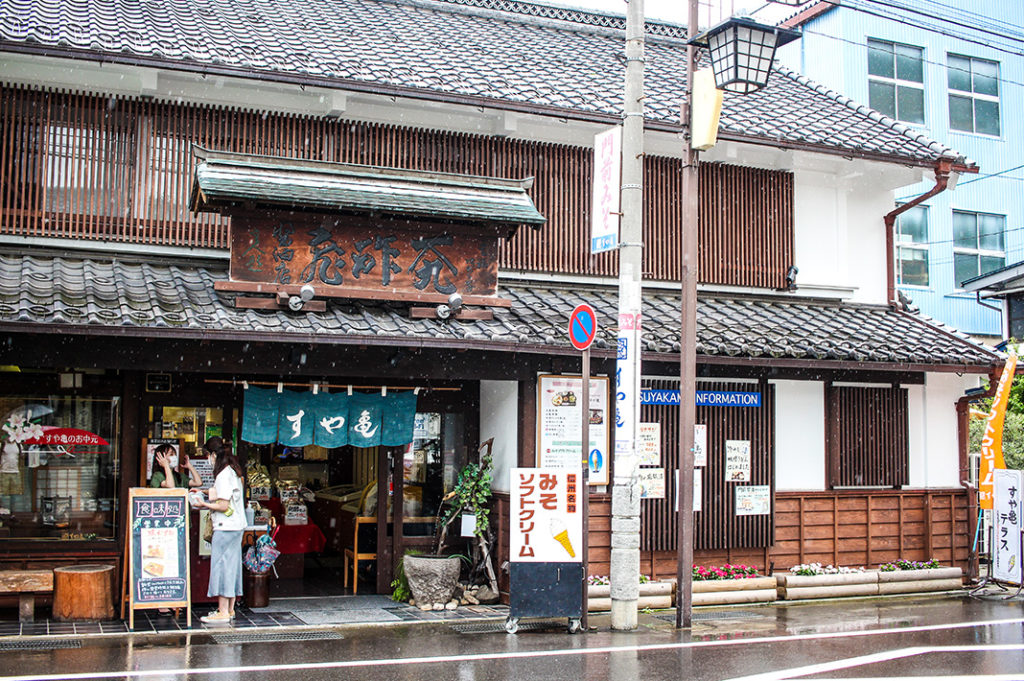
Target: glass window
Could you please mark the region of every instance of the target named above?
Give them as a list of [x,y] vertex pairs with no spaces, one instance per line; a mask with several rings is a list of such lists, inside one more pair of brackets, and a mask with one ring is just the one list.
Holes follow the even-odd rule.
[[0,396],[0,412],[3,416],[2,453],[0,462],[0,538],[80,539],[115,538],[116,499],[119,474],[119,399],[76,396]]
[[1005,265],[1004,235],[1005,229],[1005,216],[963,211],[953,211],[954,285],[959,288],[964,281],[1001,268]]
[[917,47],[876,40],[868,39],[868,64],[869,80],[868,87],[869,105],[874,109],[901,121],[924,124],[923,50]]
[[1024,338],[1024,294],[1019,293],[1008,295],[1007,300],[1009,323],[1009,334],[1011,338],[1019,339]]
[[950,54],[947,69],[948,77],[950,125],[952,129],[968,132],[997,136],[1001,133],[999,97],[999,63],[991,61]]
[[928,218],[927,207],[917,206],[898,216],[895,228],[897,283],[910,285],[927,286],[929,282]]

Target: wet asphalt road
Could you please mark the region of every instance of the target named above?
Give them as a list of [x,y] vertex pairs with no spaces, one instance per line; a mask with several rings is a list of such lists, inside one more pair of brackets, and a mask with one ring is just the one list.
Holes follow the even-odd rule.
[[[339,637],[329,640],[227,643],[205,633],[84,637],[79,649],[0,651],[0,679],[178,679],[224,681],[231,679],[303,680],[352,679],[367,681],[406,679],[494,681],[508,679],[664,680],[697,679],[757,679],[922,678],[1024,679],[1024,599],[1001,602],[980,601],[964,597],[862,601],[696,611],[692,632],[675,631],[671,622],[643,613],[637,632],[610,632],[607,616],[591,617],[591,632],[569,636],[563,627],[517,633],[460,633],[447,624],[348,627],[316,630],[313,635]],[[309,629],[274,634],[311,634]]]

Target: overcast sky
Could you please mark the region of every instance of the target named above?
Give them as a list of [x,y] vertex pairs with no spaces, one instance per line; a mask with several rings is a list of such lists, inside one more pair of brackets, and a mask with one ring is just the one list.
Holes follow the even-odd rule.
[[[699,22],[703,28],[734,14],[751,13],[758,10],[757,17],[764,22],[776,21],[792,14],[795,10],[793,6],[773,5],[767,0],[699,0]],[[681,24],[686,24],[688,0],[644,0],[646,18],[662,19]],[[625,15],[627,3],[623,0],[530,0],[537,3],[578,7],[621,14]]]

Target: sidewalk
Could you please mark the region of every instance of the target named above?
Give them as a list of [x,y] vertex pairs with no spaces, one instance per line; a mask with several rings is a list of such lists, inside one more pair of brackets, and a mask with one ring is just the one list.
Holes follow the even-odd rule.
[[454,610],[424,611],[404,603],[396,603],[385,596],[375,595],[287,598],[273,598],[267,608],[237,607],[235,620],[231,628],[220,625],[208,626],[199,619],[216,608],[211,605],[192,606],[192,626],[188,627],[183,613],[177,617],[160,615],[156,609],[135,611],[135,630],[129,629],[127,620],[118,619],[96,622],[62,622],[46,618],[38,618],[32,623],[21,623],[16,620],[17,610],[12,611],[16,619],[0,619],[0,642],[12,637],[25,637],[144,634],[161,633],[293,628],[314,628],[339,625],[390,624],[484,620],[505,620],[509,607],[502,605],[462,606]]

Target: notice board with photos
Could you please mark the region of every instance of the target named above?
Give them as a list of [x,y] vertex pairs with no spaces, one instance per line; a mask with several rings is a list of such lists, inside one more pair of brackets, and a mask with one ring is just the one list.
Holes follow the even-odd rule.
[[191,597],[189,573],[189,506],[184,488],[171,489],[138,487],[129,489],[129,496],[126,550],[126,606],[129,611],[129,627],[134,628],[134,610],[157,608],[185,608],[189,627],[191,623],[190,603]]
[[[540,468],[580,468],[582,453],[582,392],[583,382],[581,376],[543,375],[538,377],[537,462]],[[590,377],[590,404],[587,412],[589,420],[588,474],[590,486],[609,484],[611,437],[609,399],[609,379],[605,377]]]

